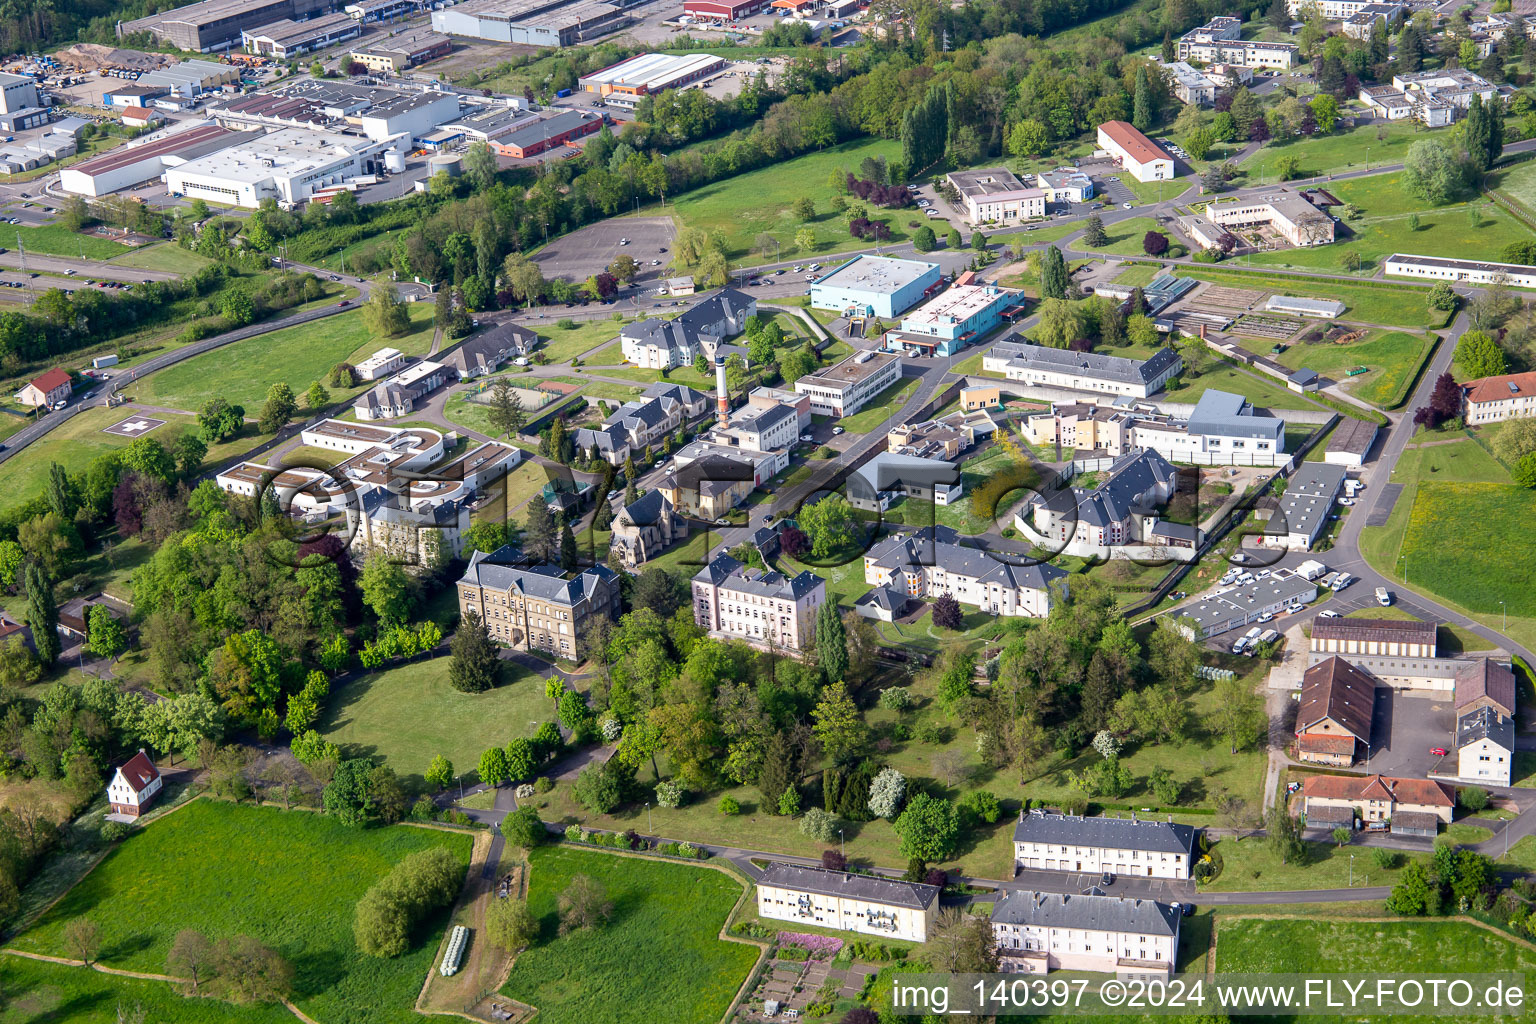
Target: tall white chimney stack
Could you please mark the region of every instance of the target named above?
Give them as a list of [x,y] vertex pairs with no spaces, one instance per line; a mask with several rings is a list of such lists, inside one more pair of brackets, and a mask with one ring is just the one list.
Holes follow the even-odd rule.
[[729,413],[730,407],[726,374],[726,366],[724,356],[717,353],[715,361],[717,400],[717,423],[722,428],[729,427]]

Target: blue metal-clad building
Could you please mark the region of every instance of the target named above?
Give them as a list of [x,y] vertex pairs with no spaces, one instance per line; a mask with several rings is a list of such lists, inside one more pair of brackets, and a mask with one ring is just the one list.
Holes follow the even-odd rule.
[[883,318],[894,318],[941,289],[941,268],[937,263],[877,256],[858,255],[838,266],[812,283],[810,291],[812,307]]

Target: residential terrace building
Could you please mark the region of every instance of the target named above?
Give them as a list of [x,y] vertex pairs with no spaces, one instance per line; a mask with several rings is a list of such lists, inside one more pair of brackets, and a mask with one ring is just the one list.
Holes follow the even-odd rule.
[[756,885],[758,915],[762,918],[924,943],[934,926],[939,908],[939,888],[926,884],[770,861]]
[[1184,879],[1192,877],[1196,829],[1187,825],[1130,817],[1085,817],[1036,811],[1022,811],[1013,835],[1015,868],[1095,874],[1106,872],[1121,876]]
[[1375,705],[1375,683],[1371,676],[1336,655],[1310,667],[1304,674],[1295,729],[1297,757],[1300,761],[1343,767],[1351,766],[1360,751],[1369,756],[1372,724]]
[[803,652],[813,638],[816,610],[827,601],[825,580],[805,570],[791,579],[782,573],[752,569],[722,551],[691,580],[695,623],[713,635],[745,640],[757,645]]
[[725,339],[745,331],[745,320],[757,314],[757,301],[752,295],[733,288],[725,288],[694,306],[675,319],[649,318],[625,325],[619,335],[624,359],[642,368],[667,369],[690,364],[701,354],[713,360],[718,345]]
[[1401,813],[1427,814],[1445,824],[1451,821],[1455,802],[1452,788],[1433,780],[1403,778],[1374,775],[1365,776],[1313,775],[1305,779],[1302,792],[1307,815],[1311,818],[1315,808],[1344,807],[1353,809],[1363,822],[1392,821]]
[[1468,424],[1486,424],[1536,415],[1536,371],[1479,378],[1464,382],[1461,386],[1465,410],[1464,421]]
[[622,609],[618,576],[604,566],[592,566],[568,579],[558,567],[546,565],[519,565],[517,553],[507,546],[491,554],[475,551],[457,585],[460,615],[475,612],[486,625],[493,640],[516,650],[541,650],[566,660],[580,660],[579,644],[589,620],[599,616],[615,620]]
[[1048,496],[1034,495],[1024,509],[1014,515],[1014,525],[1027,539],[1052,551],[1084,557],[1112,558],[1165,557],[1181,561],[1193,560],[1199,547],[1200,531],[1194,526],[1165,520],[1159,511],[1179,489],[1178,471],[1155,450],[1135,449],[1111,463],[1102,482],[1091,491],[1083,488],[1062,489]]
[[1177,907],[1147,899],[1117,896],[1069,894],[1006,890],[993,905],[991,921],[1002,973],[1042,974],[1059,969],[1128,975],[1172,975],[1176,963],[1182,914]]

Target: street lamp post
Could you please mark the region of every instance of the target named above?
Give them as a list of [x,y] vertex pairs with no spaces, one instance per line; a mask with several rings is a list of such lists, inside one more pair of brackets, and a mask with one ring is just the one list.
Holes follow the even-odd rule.
[[838,832],[840,841],[840,855],[845,856],[845,847],[843,834],[843,830],[839,828]]
[[1349,886],[1351,889],[1353,884],[1352,879],[1352,872],[1353,866],[1354,854],[1352,853],[1349,860],[1350,871],[1349,878]]
[[1501,632],[1507,628],[1507,611],[1504,600],[1500,600],[1501,610]]
[[649,803],[647,801],[645,808],[647,812],[648,828],[648,832],[651,832],[654,836],[654,830],[652,822],[652,816]]

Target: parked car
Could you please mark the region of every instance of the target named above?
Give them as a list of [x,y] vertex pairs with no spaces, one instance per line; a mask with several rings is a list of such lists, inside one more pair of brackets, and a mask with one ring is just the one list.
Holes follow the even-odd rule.
[[1319,613],[1319,618],[1335,618],[1340,617],[1340,613],[1331,609],[1329,610],[1324,610]]
[[834,426],[832,430],[833,435],[840,435],[844,432],[844,428],[838,426]]
[[1429,752],[1433,756],[1440,757],[1444,757],[1448,755],[1447,749],[1442,747],[1432,747]]
[[1375,589],[1375,596],[1378,604],[1383,607],[1392,605],[1392,593],[1382,586]]

